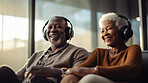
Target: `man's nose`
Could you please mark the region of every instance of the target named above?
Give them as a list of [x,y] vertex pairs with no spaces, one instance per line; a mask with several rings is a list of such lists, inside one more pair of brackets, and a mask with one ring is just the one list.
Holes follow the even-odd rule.
[[53,32],[53,31],[57,31],[56,27],[53,26],[50,31]]

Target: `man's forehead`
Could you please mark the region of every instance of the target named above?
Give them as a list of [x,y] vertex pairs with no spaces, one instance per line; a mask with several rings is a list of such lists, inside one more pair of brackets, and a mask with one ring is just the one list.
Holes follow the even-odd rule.
[[64,18],[59,16],[55,16],[51,18],[50,21],[63,21],[64,19]]
[[49,21],[48,24],[56,23],[65,24],[66,22],[64,18],[63,17],[55,16],[56,17],[52,17]]
[[52,17],[49,21],[48,24],[49,25],[54,23],[55,25],[55,23],[58,24],[56,23],[61,24],[65,24],[66,23],[63,17],[57,16]]

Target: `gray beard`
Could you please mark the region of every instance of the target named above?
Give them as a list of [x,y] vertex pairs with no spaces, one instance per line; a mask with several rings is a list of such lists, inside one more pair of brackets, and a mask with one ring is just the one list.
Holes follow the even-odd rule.
[[61,37],[57,40],[59,41],[53,42],[51,43],[56,46],[60,44],[62,41]]

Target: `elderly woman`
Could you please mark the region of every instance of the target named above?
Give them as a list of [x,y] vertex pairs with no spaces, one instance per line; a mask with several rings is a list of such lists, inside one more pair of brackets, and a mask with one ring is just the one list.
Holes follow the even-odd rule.
[[104,14],[99,21],[99,25],[101,29],[101,37],[107,46],[111,49],[96,48],[86,61],[76,67],[68,69],[65,75],[62,76],[64,77],[61,82],[62,83],[78,83],[76,82],[83,83],[112,83],[116,82],[121,83],[138,83],[139,81],[139,77],[141,72],[142,64],[142,54],[141,49],[138,45],[134,45],[128,46],[125,44],[128,40],[128,39],[132,37],[133,33],[130,22],[128,20],[125,16],[119,15],[115,13],[106,13],[108,14]]

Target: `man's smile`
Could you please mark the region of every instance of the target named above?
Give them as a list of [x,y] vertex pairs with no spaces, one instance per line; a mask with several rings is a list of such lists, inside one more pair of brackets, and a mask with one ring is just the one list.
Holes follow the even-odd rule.
[[61,36],[58,34],[52,34],[48,36],[53,39],[58,38]]

